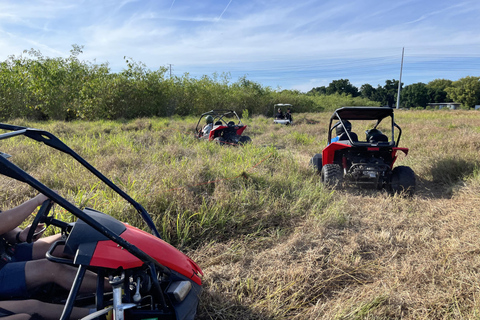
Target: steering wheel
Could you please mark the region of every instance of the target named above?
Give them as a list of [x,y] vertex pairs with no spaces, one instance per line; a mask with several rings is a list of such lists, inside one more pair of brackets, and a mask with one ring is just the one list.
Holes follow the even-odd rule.
[[[50,199],[46,199],[43,203],[35,217],[35,218],[33,222],[30,227],[26,240],[27,243],[32,243],[35,235],[35,231],[38,225],[47,221],[47,217],[53,205],[53,201]],[[46,227],[41,231],[42,233],[46,228]]]

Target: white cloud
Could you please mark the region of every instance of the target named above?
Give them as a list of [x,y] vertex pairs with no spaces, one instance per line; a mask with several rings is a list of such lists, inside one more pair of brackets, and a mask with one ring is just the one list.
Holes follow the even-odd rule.
[[[108,61],[115,72],[125,66],[123,56],[132,57],[153,69],[172,63],[177,71],[199,70],[207,73],[229,71],[268,81],[267,85],[276,87],[275,82],[289,88],[325,85],[315,82],[330,81],[341,77],[363,79],[378,77],[382,82],[397,75],[385,76],[398,67],[402,47],[406,47],[406,64],[431,56],[448,58],[460,56],[480,57],[480,36],[470,23],[476,20],[480,11],[480,5],[475,1],[456,2],[452,0],[384,2],[370,0],[341,2],[313,0],[300,2],[282,0],[274,2],[254,0],[240,2],[232,0],[191,2],[179,1],[99,1],[87,0],[73,3],[65,1],[23,1],[0,4],[0,60],[33,47],[48,56],[67,56],[72,44],[85,45],[83,59],[100,63]],[[370,78],[362,75],[369,73],[378,72]],[[436,76],[433,69],[429,76]],[[478,66],[472,72],[478,74]]]

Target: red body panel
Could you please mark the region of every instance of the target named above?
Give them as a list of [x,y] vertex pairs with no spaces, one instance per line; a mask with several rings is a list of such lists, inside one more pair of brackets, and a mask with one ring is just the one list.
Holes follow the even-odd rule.
[[352,146],[336,142],[334,142],[330,144],[323,150],[322,155],[322,164],[323,166],[327,164],[332,164],[334,160],[335,151],[351,147]]
[[[329,145],[323,150],[322,155],[322,165],[329,164],[333,163],[334,159],[335,151],[351,147],[350,145],[342,144],[343,143],[334,142]],[[393,149],[392,147],[392,158],[393,160],[391,165],[392,169],[397,157],[397,151],[401,151],[407,155],[409,149],[407,148],[394,147]],[[369,147],[368,150],[371,151],[378,151],[379,147]]]
[[237,130],[237,135],[242,135],[243,131],[246,129],[247,125],[246,125],[239,127]]
[[209,141],[214,140],[215,134],[216,131],[221,130],[229,127],[222,125],[217,125],[213,127],[209,134]]
[[[203,274],[199,266],[187,256],[166,242],[148,233],[126,224],[127,229],[120,236],[128,242],[133,244],[164,266],[181,274],[191,279],[201,286],[201,280],[198,274]],[[114,269],[121,267],[127,269],[143,266],[143,262],[133,255],[110,240],[98,242],[93,256],[89,265]]]
[[405,153],[405,155],[409,155],[408,154],[409,149],[407,148],[394,147],[393,149],[392,147],[392,156],[393,162],[392,160],[391,168],[393,168],[393,166],[397,158],[397,151],[401,151]]
[[[214,140],[215,136],[215,132],[221,130],[228,128],[228,126],[220,125],[218,125],[213,127],[209,134],[209,141]],[[248,126],[244,125],[237,128],[236,133],[238,135],[241,135],[246,128]]]

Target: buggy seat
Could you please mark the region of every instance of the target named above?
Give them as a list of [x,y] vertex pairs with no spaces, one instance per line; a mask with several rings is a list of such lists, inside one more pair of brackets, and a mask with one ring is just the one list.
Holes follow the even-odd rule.
[[366,131],[366,141],[370,143],[387,142],[388,142],[388,137],[379,130],[377,129],[371,129]]
[[[345,144],[350,144],[350,141],[346,132],[345,132],[340,135],[338,140],[337,142]],[[353,142],[358,142],[358,137],[356,133],[354,132],[349,132],[351,138]]]

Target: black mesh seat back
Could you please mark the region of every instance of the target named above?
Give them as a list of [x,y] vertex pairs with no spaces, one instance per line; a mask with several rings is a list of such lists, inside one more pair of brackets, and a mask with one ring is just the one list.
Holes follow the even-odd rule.
[[368,142],[372,143],[377,142],[388,142],[388,137],[385,135],[381,133],[377,133],[370,136]]
[[[358,141],[358,137],[357,134],[353,132],[349,132],[351,138],[353,142],[357,142]],[[346,132],[342,133],[339,137],[339,141],[342,140],[349,140],[348,136]]]

